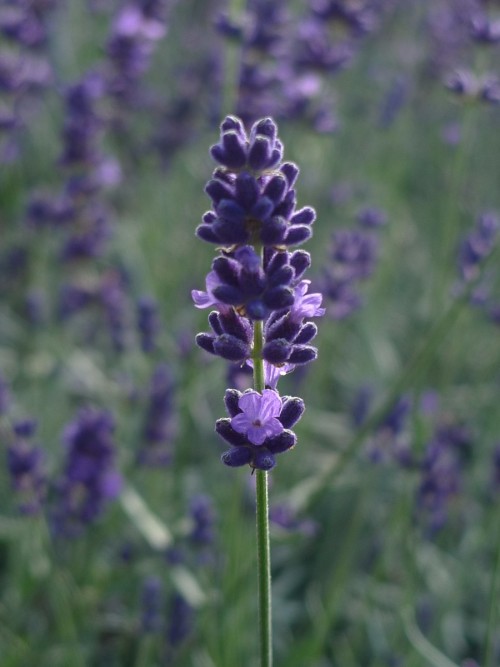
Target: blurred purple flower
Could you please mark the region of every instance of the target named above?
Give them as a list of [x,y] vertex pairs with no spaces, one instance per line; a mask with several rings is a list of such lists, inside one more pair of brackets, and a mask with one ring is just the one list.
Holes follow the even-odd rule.
[[151,378],[145,420],[142,430],[143,442],[137,456],[138,462],[142,465],[154,467],[169,464],[172,457],[172,449],[175,432],[174,395],[175,384],[170,370],[167,364],[163,363],[156,366]]
[[45,498],[47,482],[44,466],[44,454],[40,446],[32,445],[31,441],[36,429],[36,422],[30,419],[16,422],[13,427],[14,435],[13,442],[7,447],[7,468],[9,472],[12,486],[16,493],[20,511],[27,514],[34,514],[40,511]]
[[121,477],[116,468],[116,448],[113,438],[115,426],[113,416],[107,411],[88,407],[80,410],[75,419],[66,426],[63,433],[63,442],[66,452],[65,464],[62,475],[56,484],[56,506],[53,513],[53,526],[56,533],[65,536],[72,536],[78,534],[84,526],[97,520],[102,514],[107,504],[120,493],[122,482]]

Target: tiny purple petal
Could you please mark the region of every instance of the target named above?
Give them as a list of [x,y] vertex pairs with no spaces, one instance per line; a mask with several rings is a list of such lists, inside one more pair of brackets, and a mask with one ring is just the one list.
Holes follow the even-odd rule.
[[213,306],[217,306],[218,302],[213,294],[213,289],[214,289],[221,284],[219,279],[215,271],[210,271],[206,278],[206,292],[201,290],[192,290],[191,294],[195,307],[201,309]]
[[320,307],[322,300],[322,293],[317,293],[307,294],[308,289],[311,281],[307,280],[303,280],[295,287],[294,294],[295,300],[291,310],[291,317],[295,320],[299,320],[306,317],[312,317],[323,316],[325,313],[325,309]]
[[254,391],[250,391],[243,394],[240,398],[238,403],[239,407],[245,414],[248,419],[252,421],[260,418],[260,407],[262,396],[258,392]]
[[277,418],[281,409],[281,401],[279,395],[273,390],[267,389],[261,394],[255,391],[247,391],[239,398],[238,405],[243,412],[237,415],[231,419],[231,426],[237,432],[246,434],[249,441],[255,445],[262,445],[268,437],[273,437],[280,434],[283,430],[283,426]]

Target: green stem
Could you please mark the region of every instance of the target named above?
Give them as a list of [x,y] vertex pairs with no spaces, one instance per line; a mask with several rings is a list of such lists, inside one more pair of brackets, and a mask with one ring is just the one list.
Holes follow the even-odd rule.
[[[269,520],[268,481],[268,471],[256,470],[256,513],[257,535],[257,546],[259,606],[260,663],[261,667],[272,667],[272,616],[271,593],[271,571],[270,548]],[[265,388],[264,367],[262,356],[263,334],[262,321],[254,321],[254,343],[253,352],[254,374],[254,387],[256,391],[262,392]]]

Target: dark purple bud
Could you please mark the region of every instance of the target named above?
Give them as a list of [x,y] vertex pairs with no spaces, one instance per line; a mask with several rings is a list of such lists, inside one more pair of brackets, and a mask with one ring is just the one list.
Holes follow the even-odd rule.
[[291,219],[291,225],[309,225],[313,223],[316,218],[316,214],[313,208],[309,207],[304,207],[295,213]]
[[222,133],[229,131],[236,131],[242,138],[246,137],[244,128],[242,123],[240,119],[235,116],[229,115],[225,117],[225,118],[221,125],[221,129]]
[[227,389],[225,393],[224,400],[225,404],[228,414],[232,417],[241,412],[241,410],[238,405],[238,402],[242,394],[241,392],[235,389]]
[[213,201],[214,205],[217,205],[221,200],[226,199],[231,199],[233,195],[232,191],[228,186],[217,179],[211,179],[205,187],[205,191]]
[[275,123],[271,118],[267,117],[256,122],[252,127],[250,133],[250,140],[253,141],[257,138],[257,135],[262,135],[270,139],[274,143],[276,139],[277,133],[277,128]]
[[260,260],[259,256],[255,251],[252,246],[244,246],[237,249],[235,253],[235,259],[241,264],[245,271],[255,273],[259,272],[260,266]]
[[284,286],[280,286],[271,289],[264,294],[264,303],[272,310],[280,310],[292,306],[294,302],[294,295],[291,288]]
[[277,167],[283,156],[283,146],[279,140],[276,139],[274,151],[273,149],[270,162],[268,166],[269,169]]
[[294,345],[293,350],[288,360],[290,363],[297,364],[305,364],[315,360],[317,357],[317,349],[313,347],[305,345]]
[[261,196],[253,207],[251,211],[251,216],[258,220],[263,221],[267,220],[272,214],[275,207],[274,203],[268,197]]
[[234,223],[242,222],[245,217],[245,210],[236,202],[231,199],[222,199],[216,208],[218,216],[225,221],[227,221],[233,224]]
[[288,186],[287,180],[283,175],[277,174],[271,178],[265,187],[263,193],[263,195],[273,201],[275,205],[281,202],[287,190]]
[[[216,339],[213,345],[214,353],[229,361],[236,362],[246,360],[250,355],[250,350],[249,345],[232,335],[228,334],[223,334]],[[201,334],[198,334],[197,339],[199,345],[198,336]]]
[[234,287],[238,286],[240,266],[237,261],[224,256],[220,256],[215,258],[212,264],[212,268],[217,274],[221,281]]
[[297,397],[285,397],[281,411],[278,419],[283,425],[285,429],[291,429],[300,419],[305,409],[305,405],[303,400]]
[[297,245],[302,243],[308,240],[312,236],[312,232],[309,226],[303,225],[295,225],[289,228],[286,238],[286,245]]
[[302,326],[298,335],[294,340],[294,344],[298,344],[303,345],[307,344],[314,339],[317,334],[317,326],[312,322],[308,322]]
[[285,196],[284,200],[274,209],[274,214],[282,217],[287,220],[290,219],[295,209],[296,203],[296,194],[294,190],[289,190]]
[[215,338],[209,334],[205,333],[200,333],[196,335],[195,340],[198,346],[204,350],[212,354],[216,354],[214,347]]
[[225,452],[221,457],[221,461],[226,465],[232,467],[240,467],[250,463],[252,459],[252,452],[250,447],[235,447]]
[[297,250],[292,253],[290,260],[290,265],[294,268],[295,272],[295,279],[299,279],[303,274],[311,265],[311,259],[310,255],[307,251],[301,250]]
[[281,285],[281,286],[285,286],[290,284],[295,275],[293,268],[289,265],[285,265],[268,277],[268,287],[270,288]]
[[249,210],[255,205],[260,194],[258,185],[254,177],[250,173],[244,172],[239,174],[236,180],[235,187],[235,197],[237,201],[244,209]]
[[239,220],[226,220],[218,219],[213,225],[213,232],[218,239],[218,243],[225,245],[229,245],[245,243],[249,240],[249,235],[246,229],[243,218]]
[[285,176],[287,180],[289,189],[293,187],[296,181],[299,174],[299,170],[298,166],[290,162],[281,164],[280,170]]
[[263,358],[267,361],[273,364],[280,364],[288,361],[292,352],[292,345],[285,339],[276,339],[265,344],[263,350]]
[[224,418],[216,421],[215,428],[216,432],[227,442],[233,446],[237,447],[241,447],[249,444],[245,434],[236,432],[232,427],[230,423],[232,421],[228,418]]
[[273,149],[271,140],[267,137],[258,134],[253,141],[250,147],[248,155],[248,163],[251,168],[256,171],[261,171],[267,168],[271,160]]
[[210,151],[213,158],[224,166],[230,169],[240,169],[246,164],[246,151],[244,139],[237,131],[230,130],[223,133],[221,139],[221,143],[211,147]]
[[288,252],[284,251],[279,252],[272,249],[266,249],[267,256],[265,255],[264,265],[266,273],[269,276],[281,268],[288,263],[290,256]]
[[286,314],[273,322],[266,330],[266,341],[269,342],[276,339],[283,338],[291,342],[293,341],[299,332],[301,327],[301,323],[295,321]]
[[252,466],[255,468],[266,471],[271,470],[276,464],[275,458],[271,452],[265,447],[261,447],[257,448],[254,448],[254,453],[252,462]]
[[262,293],[266,286],[266,282],[264,274],[261,272],[250,272],[246,270],[242,270],[240,277],[240,287],[246,295],[248,299],[257,297]]
[[244,299],[242,291],[239,288],[228,285],[221,285],[216,287],[212,291],[213,295],[219,302],[230,305],[237,306],[243,303]]
[[287,235],[288,225],[285,219],[278,216],[274,216],[263,225],[260,234],[260,239],[264,245],[282,245]]
[[219,315],[219,320],[223,328],[225,333],[228,333],[236,337],[249,344],[253,337],[253,330],[251,324],[246,319],[241,317],[233,310]]
[[221,335],[225,332],[224,331],[220,323],[219,317],[219,313],[216,311],[211,311],[208,317],[208,318],[210,325],[214,331],[217,335]]
[[276,454],[281,453],[290,449],[295,446],[297,440],[296,436],[293,432],[285,429],[282,433],[267,441],[266,446],[272,453]]
[[211,243],[221,243],[221,241],[217,235],[213,231],[212,225],[202,224],[197,227],[195,232],[198,237],[202,240]]

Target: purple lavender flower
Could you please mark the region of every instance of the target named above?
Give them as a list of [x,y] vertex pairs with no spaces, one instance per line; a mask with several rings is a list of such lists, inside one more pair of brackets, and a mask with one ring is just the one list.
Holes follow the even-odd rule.
[[[405,468],[413,465],[413,456],[411,452],[407,429],[407,425],[412,405],[410,398],[405,394],[396,399],[392,406],[375,426],[367,445],[367,453],[371,461],[377,463],[382,462],[395,461]],[[369,415],[374,393],[372,387],[364,386],[357,392],[352,409],[352,418],[355,426],[362,426]]]
[[448,519],[450,506],[454,498],[458,496],[462,488],[462,477],[464,461],[470,444],[471,436],[467,428],[462,425],[452,424],[444,424],[437,427],[433,436],[427,445],[420,465],[421,473],[420,483],[417,492],[417,510],[429,535],[433,535],[443,528]]
[[150,634],[158,632],[162,627],[164,620],[162,611],[163,603],[163,593],[161,580],[155,576],[149,576],[144,580],[142,589],[141,602],[142,613],[141,616],[141,631],[145,634]]
[[144,3],[132,0],[122,6],[114,21],[107,45],[107,54],[109,58],[110,70],[108,86],[110,93],[123,101],[132,102],[137,91],[137,82],[149,67],[155,43],[164,37],[166,30],[161,10],[157,2],[155,7],[152,11]]
[[116,352],[122,352],[125,348],[127,344],[127,318],[128,302],[126,290],[127,288],[127,277],[122,270],[112,270],[103,275],[99,293],[99,299],[103,312],[113,347]]
[[27,514],[34,514],[39,512],[44,501],[46,492],[46,476],[44,468],[44,455],[42,449],[30,442],[36,430],[36,423],[33,419],[15,422],[13,429],[14,433],[14,439],[7,449],[7,466],[11,479],[11,484],[17,495],[20,511]]
[[212,501],[208,496],[199,494],[191,499],[190,505],[189,509],[193,524],[189,537],[193,544],[199,547],[205,548],[213,544],[214,538],[214,527],[215,515]]
[[175,384],[169,367],[165,364],[159,364],[154,370],[150,384],[148,405],[146,411],[145,421],[142,429],[144,442],[138,454],[138,462],[142,465],[154,467],[169,464],[172,457],[172,447],[176,429],[173,406]]
[[237,433],[244,434],[253,445],[262,445],[265,439],[280,435],[283,430],[283,425],[278,419],[281,409],[281,402],[278,394],[272,390],[266,389],[260,394],[254,391],[245,392],[239,399],[238,406],[241,412],[231,419],[231,426]]
[[[192,297],[197,308],[215,307],[208,317],[212,332],[197,334],[196,343],[205,350],[243,367],[258,364],[263,366],[265,387],[262,392],[250,390],[241,393],[236,390],[226,391],[226,406],[231,418],[217,421],[216,431],[233,447],[221,457],[226,466],[248,465],[267,471],[275,465],[275,455],[293,447],[297,440],[290,428],[301,416],[305,406],[300,399],[287,397],[281,399],[276,388],[279,377],[299,364],[305,364],[317,357],[317,350],[310,345],[317,332],[316,325],[304,319],[324,315],[321,293],[308,293],[310,282],[302,277],[311,262],[309,254],[301,250],[288,251],[287,246],[298,244],[310,237],[315,213],[309,206],[297,211],[294,186],[299,170],[293,163],[282,163],[283,149],[274,120],[267,118],[256,122],[248,135],[240,119],[229,115],[221,125],[221,140],[211,148],[212,157],[220,164],[205,189],[213,201],[213,210],[206,214],[196,233],[202,240],[223,245],[206,279],[206,291],[193,290]],[[263,347],[260,359],[254,357],[254,336],[259,321]]]
[[56,533],[69,536],[78,534],[84,526],[97,520],[102,514],[107,504],[119,494],[121,487],[121,477],[116,468],[116,450],[113,438],[114,422],[112,415],[106,411],[88,407],[82,409],[73,421],[68,424],[63,433],[63,441],[66,451],[66,457],[63,473],[56,486],[57,494],[57,505],[53,514],[53,523]]
[[158,310],[158,304],[154,298],[147,296],[143,296],[137,301],[136,311],[137,327],[139,332],[141,348],[145,353],[152,353],[156,348],[156,338],[161,328]]
[[[373,232],[362,229],[349,230],[345,229],[333,232],[329,264],[324,270],[321,280],[321,287],[327,302],[327,313],[334,319],[344,319],[360,307],[363,301],[357,290],[357,284],[367,279],[373,273],[378,253],[378,241]],[[371,213],[366,210],[358,216],[358,221],[361,227],[378,227],[382,218]]]
[[167,630],[167,639],[169,648],[174,649],[183,643],[187,638],[193,629],[194,617],[194,609],[184,597],[179,593],[175,593],[171,598],[169,612],[169,622]]
[[222,462],[229,466],[236,467],[248,464],[253,468],[269,470],[276,465],[275,455],[291,449],[296,443],[296,435],[289,429],[298,422],[304,411],[304,402],[299,398],[286,396],[281,398],[275,390],[265,389],[261,394],[252,390],[242,393],[233,389],[227,389],[225,397],[225,402],[230,418],[219,419],[216,423],[216,432],[233,447],[222,455]]
[[96,103],[104,94],[103,82],[99,75],[92,73],[88,73],[78,82],[69,87],[65,95],[66,115],[63,131],[63,151],[60,162],[64,165],[75,165],[92,166],[98,161],[99,157],[98,143],[102,122],[96,109]]
[[458,262],[461,279],[466,283],[473,281],[479,277],[482,263],[489,255],[493,249],[500,224],[497,216],[493,213],[483,213],[478,218],[474,229],[462,242],[459,249],[459,253]]

